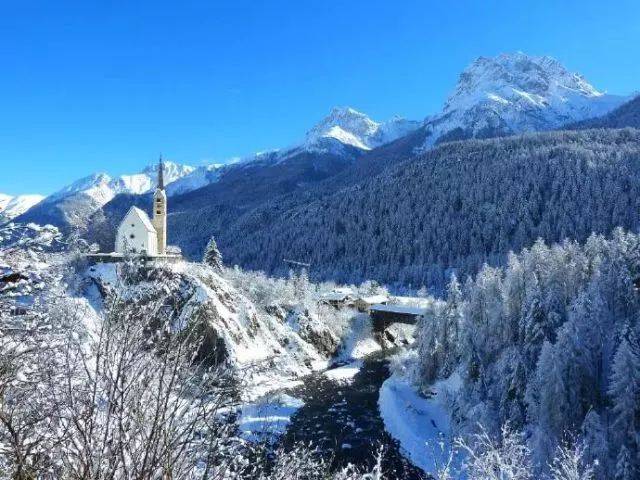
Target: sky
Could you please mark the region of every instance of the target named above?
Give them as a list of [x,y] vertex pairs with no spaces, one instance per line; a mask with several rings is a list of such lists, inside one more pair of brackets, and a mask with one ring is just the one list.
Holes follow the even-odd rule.
[[295,143],[334,106],[351,106],[381,121],[397,114],[414,120],[438,112],[461,71],[477,57],[517,51],[555,57],[571,70],[581,72],[596,88],[625,95],[640,89],[640,1],[469,1],[385,0],[349,1],[251,0],[215,1],[60,1],[0,0],[0,192],[11,194],[35,193],[48,194],[83,176],[101,171],[114,175],[137,172],[163,154],[166,159],[193,165],[217,162]]

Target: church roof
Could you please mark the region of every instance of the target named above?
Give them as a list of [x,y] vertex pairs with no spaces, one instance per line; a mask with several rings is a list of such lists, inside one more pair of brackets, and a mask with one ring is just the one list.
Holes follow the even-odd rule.
[[126,220],[130,215],[134,215],[138,217],[145,229],[151,232],[156,232],[156,231],[151,221],[146,213],[138,207],[132,206],[124,218]]

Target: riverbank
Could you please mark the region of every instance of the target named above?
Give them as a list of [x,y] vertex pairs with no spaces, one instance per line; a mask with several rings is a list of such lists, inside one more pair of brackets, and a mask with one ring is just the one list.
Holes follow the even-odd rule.
[[[385,380],[380,389],[378,404],[385,430],[400,444],[401,452],[415,465],[430,474],[435,475],[438,469],[447,463],[452,452],[453,442],[450,417],[446,403],[448,397],[460,387],[460,378],[456,373],[444,381],[439,381],[434,385],[428,398],[420,394],[408,378],[395,372],[391,377]],[[454,464],[459,464],[459,459],[454,456]]]

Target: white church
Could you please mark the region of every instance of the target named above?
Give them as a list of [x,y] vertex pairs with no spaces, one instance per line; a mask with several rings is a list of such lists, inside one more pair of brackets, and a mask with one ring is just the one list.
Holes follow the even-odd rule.
[[150,220],[145,212],[135,206],[131,207],[118,227],[115,245],[115,252],[122,255],[129,254],[138,254],[150,256],[166,256],[167,202],[167,198],[164,186],[163,164],[161,158],[158,165],[158,180],[156,189],[153,196],[153,220]]
[[167,253],[167,196],[165,191],[162,159],[160,159],[158,167],[158,180],[156,189],[153,196],[153,215],[151,220],[146,212],[139,208],[134,206],[130,208],[118,227],[115,242],[115,251],[111,253],[99,253],[88,256],[97,261],[116,261],[128,255],[136,255],[154,259],[162,259],[173,260],[182,258],[179,254]]

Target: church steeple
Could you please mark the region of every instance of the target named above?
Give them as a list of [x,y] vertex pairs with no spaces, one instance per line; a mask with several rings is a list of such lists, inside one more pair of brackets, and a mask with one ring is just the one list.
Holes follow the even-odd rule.
[[157,188],[163,190],[164,190],[163,166],[162,156],[160,155],[158,167],[158,183]]
[[163,169],[164,169],[162,157],[160,157],[158,165],[158,183],[154,194],[153,203],[153,218],[152,222],[157,234],[157,251],[159,255],[166,255],[167,221],[167,197],[165,191]]

